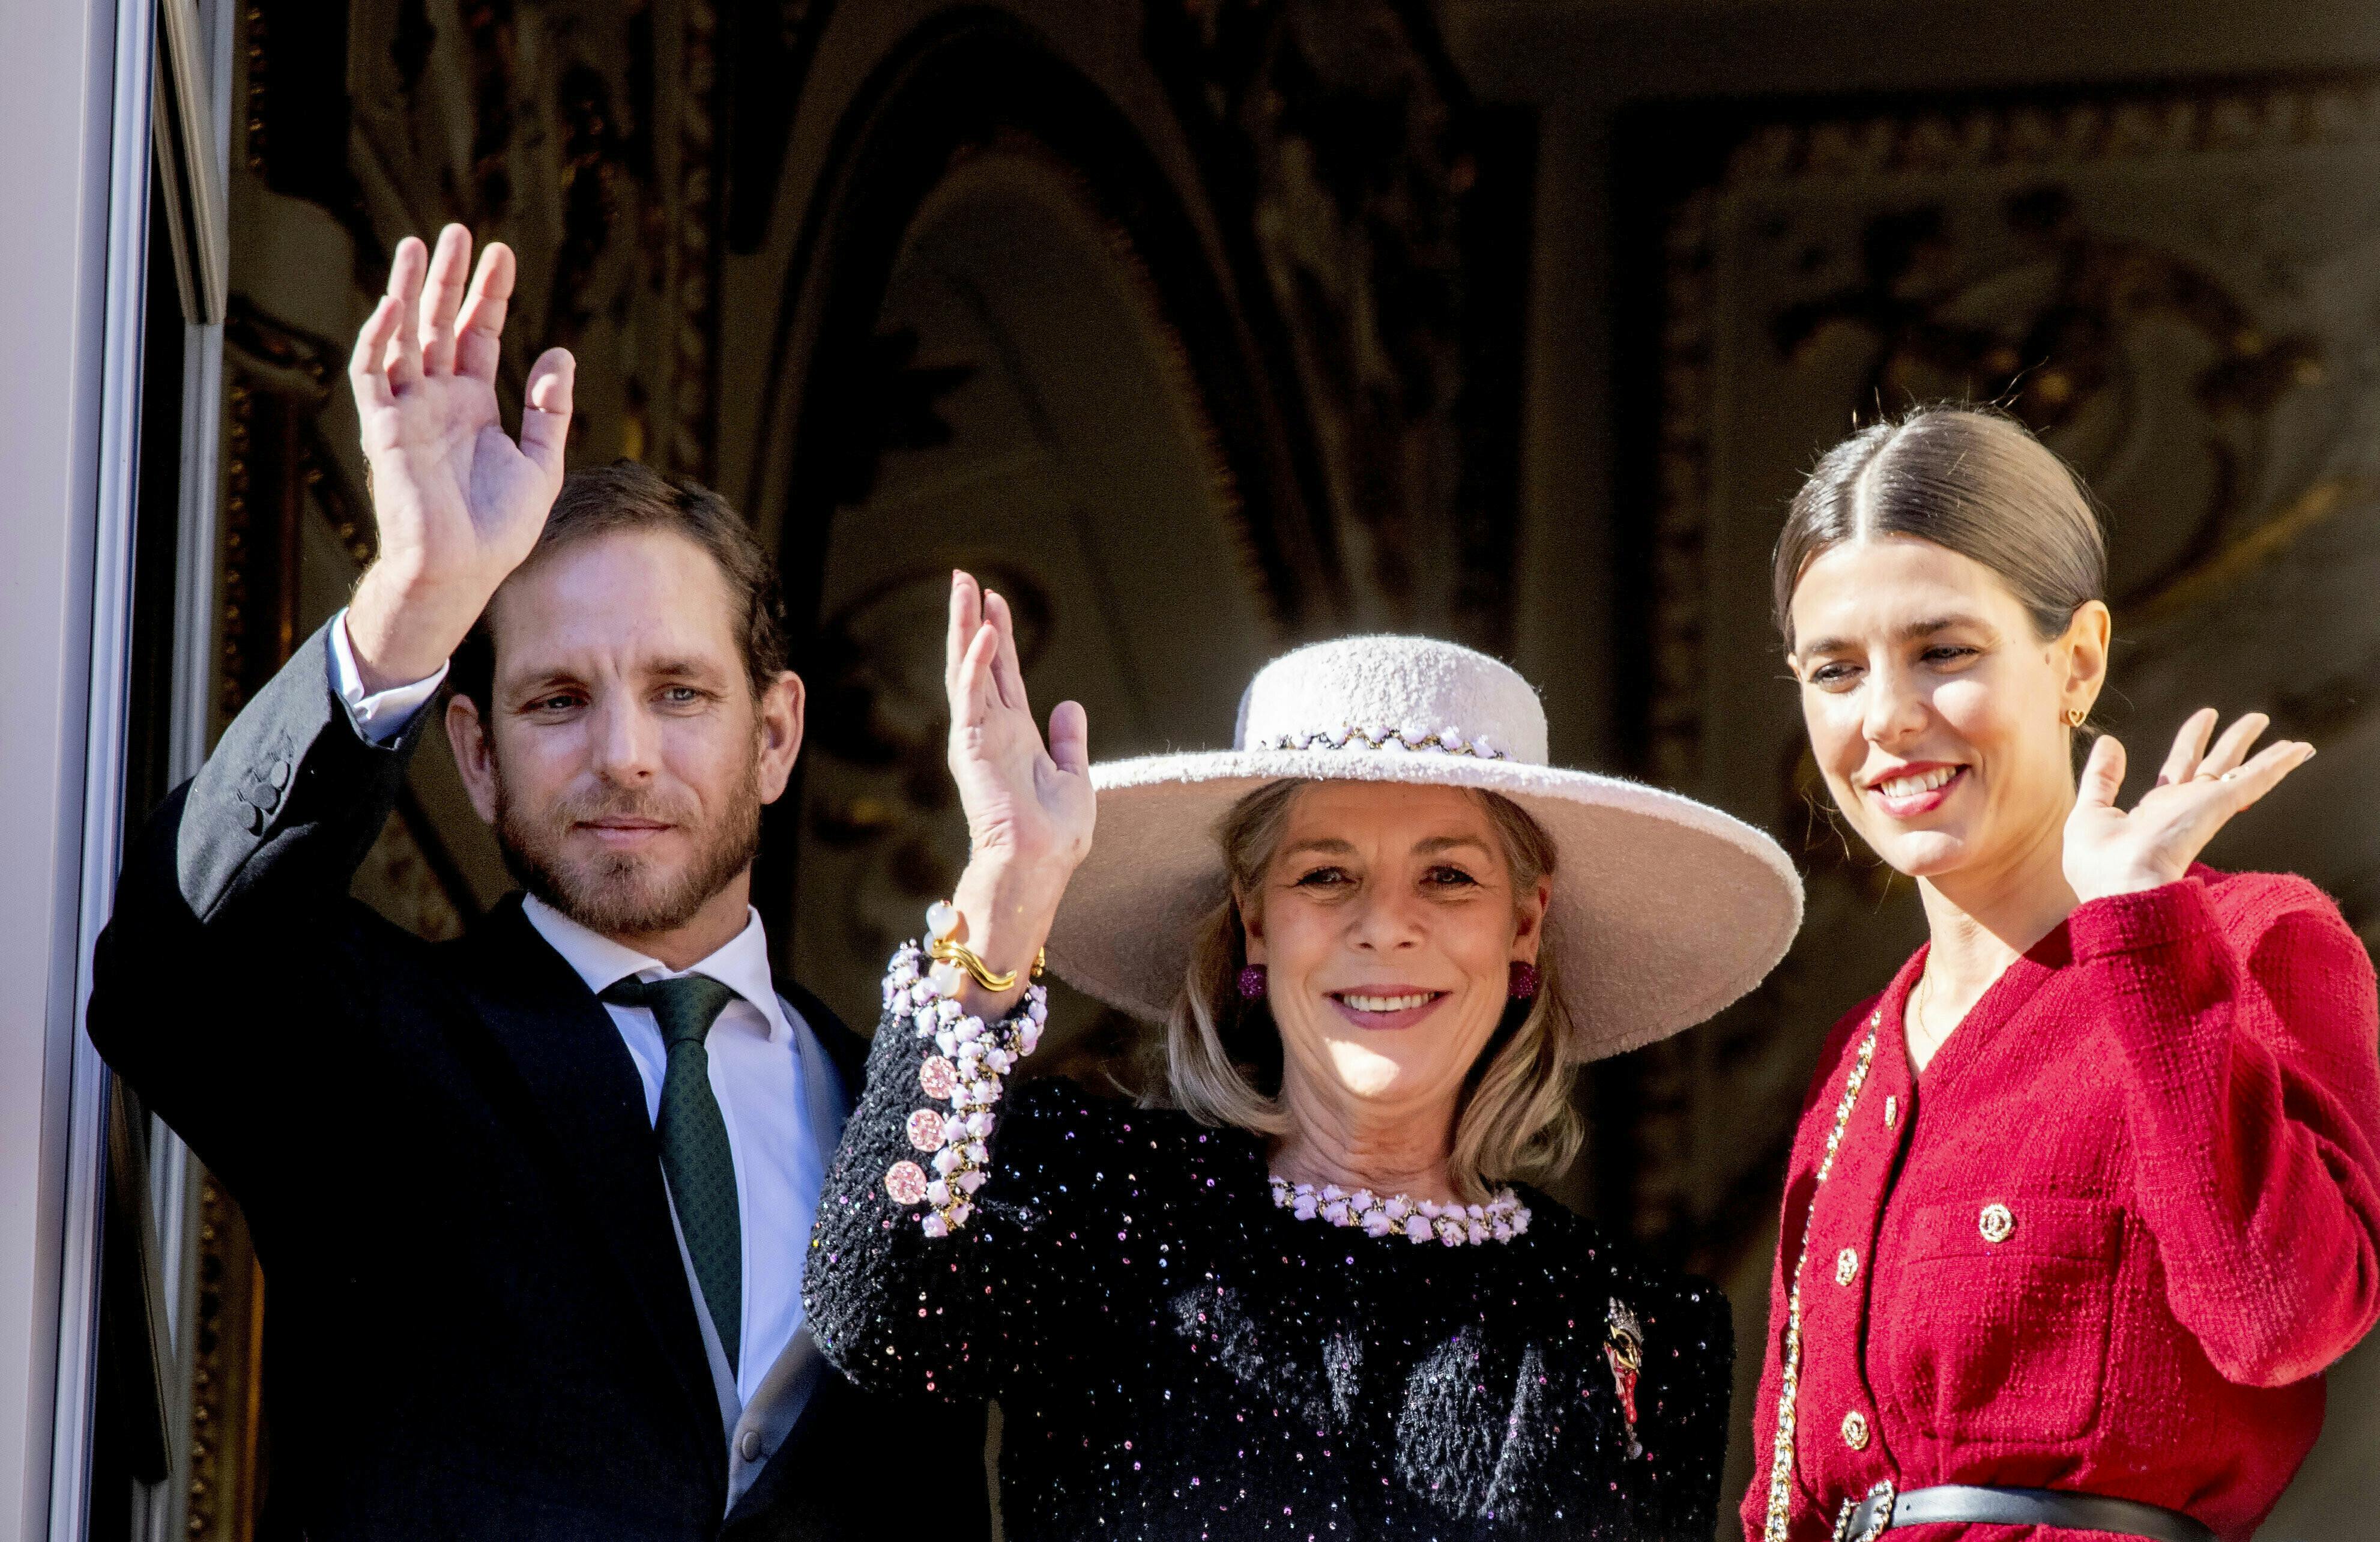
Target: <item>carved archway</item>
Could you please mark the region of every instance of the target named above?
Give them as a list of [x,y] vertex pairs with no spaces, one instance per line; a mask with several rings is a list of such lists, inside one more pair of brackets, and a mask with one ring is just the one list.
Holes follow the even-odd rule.
[[775,529],[814,707],[801,783],[777,807],[759,894],[791,970],[844,1011],[868,1016],[882,955],[956,875],[965,839],[941,769],[939,635],[942,587],[953,564],[976,565],[1018,601],[1037,700],[1084,699],[1099,755],[1227,738],[1240,685],[1278,643],[1338,609],[1329,528],[1306,516],[1239,322],[1172,186],[1107,99],[1015,23],[973,16],[928,29],[899,52],[849,112],[830,172],[820,179],[785,299],[763,446],[749,482],[755,515]]

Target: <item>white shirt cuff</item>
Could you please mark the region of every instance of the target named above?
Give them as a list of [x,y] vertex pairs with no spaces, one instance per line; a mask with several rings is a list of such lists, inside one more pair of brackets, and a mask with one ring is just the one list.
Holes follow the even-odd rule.
[[344,704],[357,734],[368,743],[383,745],[398,736],[443,683],[450,667],[443,664],[436,673],[423,680],[367,695],[353,650],[346,622],[346,611],[343,608],[331,623],[329,642],[331,687]]

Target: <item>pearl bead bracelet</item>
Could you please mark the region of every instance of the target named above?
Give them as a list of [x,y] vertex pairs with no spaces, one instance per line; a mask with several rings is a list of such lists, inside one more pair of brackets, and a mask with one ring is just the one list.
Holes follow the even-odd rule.
[[[917,1221],[927,1236],[940,1238],[964,1228],[973,1215],[973,1196],[986,1180],[989,1157],[987,1143],[996,1123],[992,1109],[1002,1099],[1005,1076],[1037,1046],[1047,1014],[1046,988],[1033,984],[1007,1017],[992,1025],[966,1013],[941,989],[918,946],[909,942],[896,953],[884,983],[885,1010],[892,1021],[913,1023],[916,1038],[931,1041],[932,1050],[917,1069],[918,1088],[929,1101],[907,1115],[905,1132],[921,1160],[902,1160],[890,1166],[882,1182],[889,1196],[903,1208],[925,1205]],[[947,1111],[930,1105],[947,1102]]]

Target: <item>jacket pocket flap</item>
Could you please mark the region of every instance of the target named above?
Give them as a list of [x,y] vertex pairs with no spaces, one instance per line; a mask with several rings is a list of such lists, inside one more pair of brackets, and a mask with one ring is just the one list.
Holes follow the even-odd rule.
[[2097,1260],[2114,1256],[2122,1215],[2119,1206],[2101,1201],[2016,1195],[1978,1194],[1972,1201],[1927,1205],[1915,1212],[1908,1239],[1912,1259],[2021,1255]]

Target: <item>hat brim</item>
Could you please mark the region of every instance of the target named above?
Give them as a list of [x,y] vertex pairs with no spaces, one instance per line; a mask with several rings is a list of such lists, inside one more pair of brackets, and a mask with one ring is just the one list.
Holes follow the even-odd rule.
[[1623,1052],[1704,1021],[1754,988],[1782,957],[1802,920],[1803,886],[1786,854],[1760,830],[1692,799],[1626,780],[1531,764],[1428,753],[1269,750],[1159,755],[1094,766],[1098,825],[1092,851],[1073,877],[1048,943],[1049,965],[1076,988],[1142,1020],[1163,1022],[1183,985],[1196,926],[1224,897],[1226,883],[1215,827],[1240,796],[1275,780],[1350,780],[1475,787],[1511,797],[1539,822],[1559,849],[1546,931],[1577,1035],[1572,1052],[1581,1062]]

